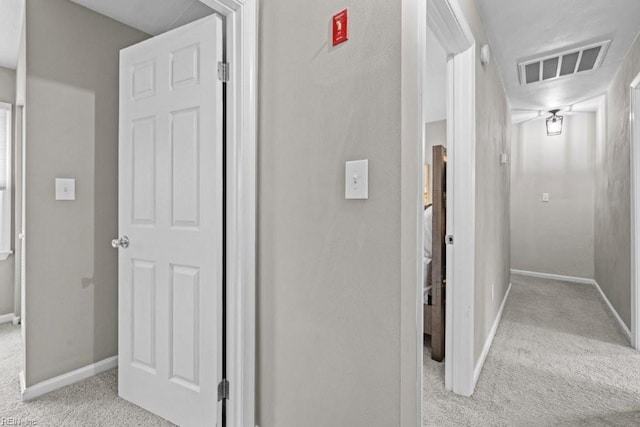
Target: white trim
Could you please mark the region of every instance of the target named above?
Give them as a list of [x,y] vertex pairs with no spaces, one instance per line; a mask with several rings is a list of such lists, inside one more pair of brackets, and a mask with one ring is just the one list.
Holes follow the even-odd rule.
[[621,330],[630,342],[632,336],[631,332],[611,303],[599,285],[596,280],[587,278],[578,277],[536,272],[512,269],[511,268],[511,273],[523,276],[561,281],[594,286],[598,291],[609,310],[616,320]]
[[475,43],[473,34],[469,26],[459,5],[456,0],[428,0],[427,5],[427,19],[428,25],[448,55],[455,55],[463,52]]
[[8,314],[0,315],[0,324],[8,323],[10,322],[14,322],[14,320],[16,317],[14,313],[10,313]]
[[[475,39],[457,0],[429,0],[427,4],[427,19],[424,19],[424,2],[417,0],[403,0],[401,34],[402,41],[401,64],[402,147],[401,212],[402,283],[401,359],[401,414],[412,414],[413,395],[409,395],[408,387],[416,380],[408,366],[416,345],[422,350],[422,336],[413,337],[422,327],[422,281],[413,279],[422,277],[421,265],[422,237],[410,236],[412,231],[421,230],[422,213],[422,174],[424,162],[413,162],[409,159],[423,159],[426,98],[422,95],[426,76],[426,45],[422,37],[429,21],[450,56],[447,67],[449,86],[447,113],[448,125],[447,133],[448,159],[447,181],[449,185],[447,233],[456,235],[455,245],[447,245],[447,282],[451,290],[447,296],[446,321],[448,332],[445,336],[445,386],[456,393],[468,396],[473,393],[474,350],[475,236],[475,153],[476,147],[475,100],[476,58]],[[405,303],[408,296],[415,299],[411,304]],[[402,418],[402,426],[411,425]],[[421,425],[421,415],[414,425]],[[406,313],[415,316],[410,322]],[[418,307],[418,314],[414,315],[414,307]],[[422,387],[415,394],[420,397]]]
[[631,210],[631,334],[630,334],[632,346],[637,349],[640,349],[640,240],[640,199],[637,195],[640,190],[640,110],[640,72],[632,82],[630,86],[630,114],[629,118],[630,122],[630,136],[631,178],[630,182]]
[[255,427],[255,349],[256,333],[255,329],[256,233],[257,98],[258,82],[258,0],[199,0],[224,16],[226,34],[225,59],[230,65],[231,74],[227,87],[227,288],[227,379],[230,383],[230,398],[226,407],[227,424],[231,426]]
[[[454,61],[448,59],[447,64],[447,93],[446,100],[454,99],[455,94],[453,77],[454,75]],[[446,265],[447,283],[453,283],[454,279],[453,262],[453,245],[446,245]],[[453,387],[453,363],[449,362],[453,357],[445,358],[444,364],[445,366],[445,388],[451,391]],[[453,303],[445,305],[445,325],[453,325]],[[453,350],[453,341],[452,334],[445,333],[445,355],[451,355]],[[454,119],[446,120],[446,135],[454,135]],[[454,117],[454,102],[446,102],[446,114],[448,118]],[[451,209],[447,209],[446,214],[446,220],[447,224],[453,224],[453,206]],[[453,180],[454,165],[452,161],[447,171],[447,180]],[[453,203],[454,190],[453,188],[447,200]]]
[[583,284],[593,284],[595,283],[594,279],[571,276],[569,276],[539,272],[527,271],[523,270],[511,269],[511,273],[514,274],[531,277],[546,279],[562,281]]
[[502,302],[493,324],[489,334],[485,342],[482,352],[474,370],[474,389],[476,385],[491,347],[496,333],[501,320],[504,308],[512,287],[510,282]]
[[9,251],[7,252],[0,252],[0,261],[3,261],[8,259],[13,253],[13,251]]
[[[448,68],[453,75],[448,77],[453,81],[452,117],[447,118],[453,125],[453,132],[447,136],[448,146],[447,152],[449,160],[447,174],[447,180],[450,186],[447,211],[452,212],[452,221],[447,222],[447,234],[454,235],[455,243],[449,246],[448,253],[447,281],[449,289],[447,300],[447,309],[451,310],[450,318],[451,344],[449,355],[452,364],[451,371],[451,390],[455,393],[470,397],[474,392],[473,372],[475,365],[475,319],[474,315],[475,303],[475,248],[476,152],[476,47],[473,43],[468,49],[449,60],[453,64]],[[458,16],[458,22],[464,20],[464,16]]]
[[621,330],[629,341],[631,342],[631,332],[619,315],[597,282],[593,279],[592,284],[599,292],[602,298],[606,304],[612,314],[616,320]]
[[426,2],[417,0],[402,0],[401,7],[401,116],[401,236],[400,249],[401,253],[400,314],[400,427],[417,427],[422,425],[422,348],[422,297],[423,269],[422,265],[423,243],[422,223],[423,205],[425,116],[424,99],[424,79],[426,71]]
[[6,150],[5,154],[6,170],[6,188],[0,190],[0,260],[6,260],[11,253],[11,249],[13,238],[11,229],[12,221],[12,188],[13,182],[12,175],[13,167],[12,160],[14,116],[12,105],[4,102],[0,102],[0,109],[6,111],[7,126],[5,135],[6,141]]
[[27,401],[31,400],[53,391],[106,371],[117,367],[118,361],[118,357],[114,356],[72,371],[41,382],[29,387],[25,387],[24,376],[24,372],[20,371],[22,394],[22,400]]

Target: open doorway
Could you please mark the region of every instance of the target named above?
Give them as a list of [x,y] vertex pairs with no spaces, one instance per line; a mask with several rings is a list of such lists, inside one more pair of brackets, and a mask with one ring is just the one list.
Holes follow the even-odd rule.
[[[16,95],[21,91],[17,88],[18,74],[20,70],[16,70],[17,57],[12,57],[7,65],[5,56],[2,63],[9,67],[0,67],[0,349],[0,379],[4,384],[8,384],[17,395],[20,391],[19,372],[23,369],[24,363],[22,287],[22,234],[21,199],[22,141],[23,129],[22,125],[23,97]],[[7,44],[18,48],[21,35],[20,18],[10,26],[16,30],[12,31]],[[15,3],[17,17],[22,13],[21,4]]]
[[424,171],[424,192],[423,233],[424,245],[423,270],[424,278],[423,301],[424,369],[430,371],[424,375],[426,381],[438,376],[439,362],[444,362],[446,326],[445,317],[446,305],[446,254],[444,241],[446,230],[446,199],[447,91],[447,54],[430,27],[427,27],[426,48],[427,61],[426,65],[425,100],[426,117],[424,147],[425,158]]
[[[423,190],[420,196],[422,207],[432,206],[432,214],[423,209],[421,223],[431,223],[431,230],[421,224],[422,238],[431,249],[431,268],[426,268],[427,260],[423,259],[423,280],[420,284],[422,315],[420,344],[427,344],[426,350],[423,354],[423,394],[428,397],[430,380],[460,395],[470,396],[475,386],[474,363],[474,350],[475,216],[475,89],[476,54],[475,40],[464,15],[456,2],[445,0],[429,0],[427,4],[427,19],[425,23],[423,83],[425,90],[422,102],[423,150]],[[432,321],[430,337],[424,337],[427,311],[425,307],[426,298],[440,306],[431,310]],[[441,338],[434,329],[441,320]],[[423,253],[430,249],[422,245]]]
[[[91,391],[103,397],[116,391],[118,358],[134,357],[143,370],[158,361],[156,353],[172,358],[169,381],[195,394],[195,389],[207,387],[207,405],[225,405],[228,424],[254,424],[255,273],[256,38],[256,2],[213,1],[210,8],[194,2],[196,12],[215,11],[225,22],[215,21],[216,57],[212,56],[210,33],[183,43],[172,43],[164,26],[159,30],[164,34],[163,56],[155,63],[153,54],[126,67],[118,79],[118,55],[121,48],[149,39],[148,33],[66,0],[29,3],[27,26],[48,29],[29,38],[29,73],[13,79],[29,85],[29,108],[25,110],[26,158],[16,144],[15,177],[25,172],[27,187],[18,191],[19,179],[14,179],[16,212],[13,219],[17,240],[9,251],[24,253],[27,232],[29,253],[14,264],[17,281],[24,284],[16,295],[27,295],[16,305],[28,308],[28,320],[15,336],[20,355],[8,376],[12,386],[8,406],[24,410],[28,401],[52,392],[39,413],[42,419],[57,420],[51,409],[62,403],[56,390],[97,374],[108,379]],[[206,297],[198,280],[208,278],[194,272],[194,266],[215,264],[218,271],[223,263],[221,254],[199,265],[192,260],[176,260],[171,267],[172,324],[154,312],[136,317],[136,336],[118,348],[118,298],[129,297],[144,309],[166,297],[168,292],[155,292],[155,279],[166,273],[150,267],[150,256],[120,264],[120,268],[136,267],[140,286],[128,294],[118,292],[117,253],[109,245],[117,230],[118,194],[117,170],[126,166],[118,160],[118,103],[133,96],[149,104],[150,95],[161,90],[179,94],[181,105],[174,104],[157,114],[163,121],[136,111],[133,127],[137,144],[128,153],[137,156],[137,189],[173,174],[177,201],[171,211],[169,228],[182,229],[213,226],[202,213],[200,202],[214,187],[220,194],[223,184],[208,185],[196,172],[212,167],[202,161],[211,148],[199,144],[201,139],[210,142],[199,126],[215,115],[217,127],[227,130],[227,162],[217,152],[218,172],[226,165],[227,180],[226,279],[234,284],[227,293],[227,323],[223,326],[221,311],[211,311],[218,332],[226,325],[228,352],[225,376],[214,366],[216,358],[203,356],[205,320],[195,319],[198,312],[211,314],[197,296]],[[138,203],[135,220],[157,219],[155,212],[167,213],[166,204],[160,212],[154,188]],[[197,98],[207,92],[197,90],[206,84],[216,84],[219,103],[229,104],[224,114],[204,108]],[[175,331],[173,351],[167,352],[166,340],[147,341],[157,324]],[[170,141],[174,161],[152,166],[157,146],[166,152]],[[46,53],[62,50],[74,51],[62,61],[53,63]],[[123,399],[100,399],[96,406],[124,408]],[[133,88],[119,98],[118,85],[133,78]],[[130,253],[150,241],[132,235]],[[66,187],[59,194],[58,180],[74,181],[75,192]],[[167,24],[184,23],[167,10]],[[70,17],[63,26],[50,16]],[[171,404],[182,410],[184,399],[174,399]],[[199,380],[214,369],[206,384]],[[181,18],[193,20],[195,15],[186,14]],[[224,208],[220,206],[215,215],[222,216]],[[137,16],[142,22],[147,15],[141,12]],[[12,187],[5,181],[2,192]],[[218,387],[226,380],[231,387]],[[224,61],[234,64],[225,70]]]

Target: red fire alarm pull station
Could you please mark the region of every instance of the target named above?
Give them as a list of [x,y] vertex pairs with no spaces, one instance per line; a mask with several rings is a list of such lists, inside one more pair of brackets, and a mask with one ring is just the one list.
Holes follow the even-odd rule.
[[346,9],[333,16],[333,37],[332,35],[333,43],[333,47],[348,40],[348,9]]

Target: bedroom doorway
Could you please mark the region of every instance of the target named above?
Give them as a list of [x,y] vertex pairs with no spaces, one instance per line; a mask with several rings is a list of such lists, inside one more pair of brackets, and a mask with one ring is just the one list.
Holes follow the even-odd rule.
[[446,233],[446,191],[447,101],[447,54],[444,48],[432,30],[432,24],[428,22],[426,37],[425,119],[424,156],[424,206],[422,227],[424,244],[423,265],[424,284],[423,291],[423,336],[424,340],[423,367],[431,376],[438,368],[438,362],[443,362],[445,356],[446,246],[444,241]]
[[[470,396],[474,389],[474,339],[475,223],[475,84],[476,50],[475,39],[458,3],[453,0],[428,0],[427,5],[427,33],[431,32],[441,47],[440,58],[445,57],[445,122],[444,126],[445,142],[442,148],[433,148],[437,143],[435,138],[429,141],[429,128],[425,129],[425,150],[430,147],[435,170],[435,157],[439,151],[443,159],[438,172],[446,174],[438,181],[436,176],[432,180],[433,196],[437,193],[443,198],[446,225],[443,233],[433,232],[433,249],[443,248],[440,266],[431,269],[432,283],[441,278],[443,283],[441,292],[444,315],[444,378],[445,388],[461,395]],[[429,76],[429,52],[427,52],[426,79],[423,117],[428,118],[430,113]],[[442,220],[435,220],[432,227],[439,227]],[[433,188],[437,181],[440,188]],[[434,270],[439,277],[433,278]],[[437,53],[434,61],[438,61]],[[441,354],[434,354],[438,358]]]
[[[119,234],[112,244],[119,252],[119,354],[118,395],[181,425],[255,425],[255,320],[257,73],[257,0],[200,0],[217,13],[159,35],[121,51],[121,95],[120,99]],[[158,76],[167,78],[168,85],[157,85]]]

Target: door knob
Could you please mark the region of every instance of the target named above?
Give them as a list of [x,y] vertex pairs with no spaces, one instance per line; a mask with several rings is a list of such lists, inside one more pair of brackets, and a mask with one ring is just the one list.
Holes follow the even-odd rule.
[[126,235],[117,239],[113,239],[111,243],[113,248],[121,248],[126,249],[129,245],[129,239]]

